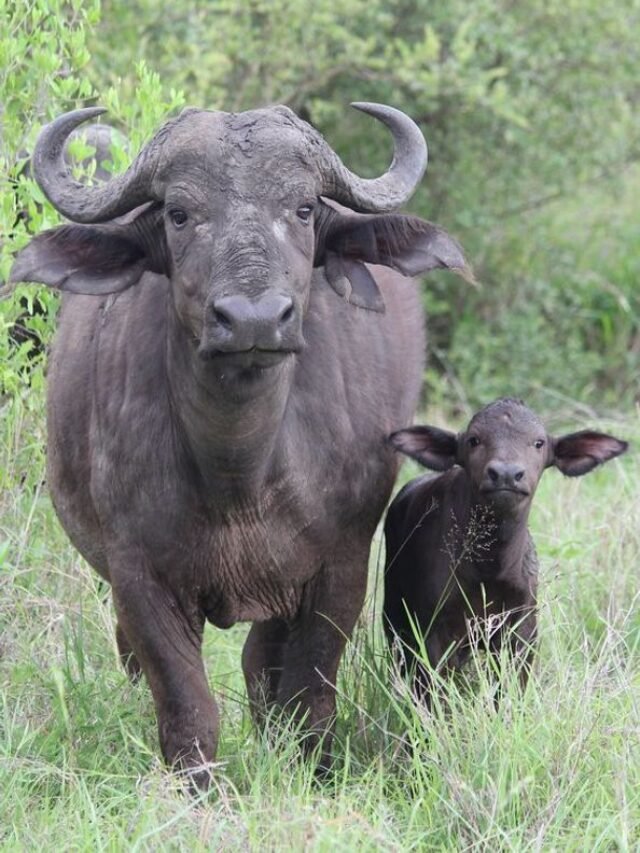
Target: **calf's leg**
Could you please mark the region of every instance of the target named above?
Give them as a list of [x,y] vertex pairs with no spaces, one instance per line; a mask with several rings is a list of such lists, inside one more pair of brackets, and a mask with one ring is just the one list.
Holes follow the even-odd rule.
[[511,647],[513,656],[517,664],[520,687],[523,693],[527,686],[533,667],[537,642],[537,611],[533,610],[514,628],[511,639]]
[[[490,651],[499,666],[499,658],[503,638],[507,644],[510,660],[516,665],[520,689],[523,694],[526,689],[533,666],[535,655],[537,624],[537,615],[534,609],[524,615],[511,616],[509,627],[505,631],[501,631],[492,643]],[[494,698],[495,707],[498,708],[502,697],[502,687],[499,682]]]
[[430,709],[433,698],[438,689],[438,674],[455,669],[452,642],[440,625],[435,612],[429,611],[424,614],[422,619],[404,599],[399,599],[393,611],[387,610],[387,599],[385,603],[385,612],[392,615],[393,623],[388,617],[385,625],[387,636],[395,660],[398,664],[401,677],[406,679],[412,690],[414,697]]

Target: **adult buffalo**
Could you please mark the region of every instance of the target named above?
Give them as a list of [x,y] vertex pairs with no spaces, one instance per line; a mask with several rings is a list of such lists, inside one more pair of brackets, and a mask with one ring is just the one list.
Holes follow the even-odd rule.
[[[12,274],[15,280],[42,281],[65,292],[49,378],[49,483],[57,513],[76,548],[113,587],[119,650],[131,675],[144,671],[155,700],[161,748],[168,763],[190,770],[197,784],[206,785],[218,738],[218,712],[207,683],[200,648],[206,619],[218,627],[253,621],[243,652],[243,668],[254,717],[261,722],[269,706],[285,707],[309,732],[305,742],[327,764],[335,711],[335,680],[341,654],[364,601],[370,542],[393,485],[398,462],[384,438],[411,420],[418,400],[425,351],[420,296],[410,276],[437,267],[465,269],[461,249],[444,231],[415,217],[359,214],[392,210],[409,198],[426,167],[426,145],[418,128],[401,112],[386,106],[359,103],[358,108],[387,124],[394,138],[395,156],[389,171],[377,179],[362,179],[349,172],[321,136],[284,106],[233,114],[189,109],[162,127],[125,174],[90,189],[73,181],[61,157],[65,138],[81,123],[103,112],[89,108],[63,115],[42,131],[33,160],[37,180],[58,211],[76,222],[38,235],[20,255]],[[349,211],[324,203],[322,195],[353,208]]]

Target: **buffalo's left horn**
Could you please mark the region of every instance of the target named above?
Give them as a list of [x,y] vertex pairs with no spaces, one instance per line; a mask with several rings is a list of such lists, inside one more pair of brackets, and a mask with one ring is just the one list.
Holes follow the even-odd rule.
[[358,102],[351,105],[384,123],[392,133],[394,141],[394,156],[390,167],[386,173],[376,179],[364,179],[350,172],[332,150],[329,164],[325,168],[325,183],[323,193],[328,197],[345,204],[351,208],[361,212],[384,212],[396,209],[405,203],[413,194],[427,167],[428,155],[427,145],[422,133],[414,121],[398,109],[380,104]]
[[98,186],[88,187],[73,179],[63,157],[65,143],[69,136],[79,125],[104,113],[104,108],[88,108],[71,111],[59,117],[43,128],[37,141],[32,158],[34,176],[44,193],[58,211],[71,220],[82,223],[95,223],[107,221],[151,200],[150,186],[158,156],[157,146],[154,139],[144,148],[126,172]]

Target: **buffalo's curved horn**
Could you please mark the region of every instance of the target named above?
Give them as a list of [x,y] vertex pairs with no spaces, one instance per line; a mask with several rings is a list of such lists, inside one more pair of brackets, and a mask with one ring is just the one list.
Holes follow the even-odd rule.
[[385,124],[392,133],[394,141],[394,156],[389,170],[380,177],[373,179],[364,179],[350,172],[333,151],[325,175],[324,195],[342,203],[360,212],[384,212],[393,210],[404,204],[413,194],[427,167],[428,155],[427,145],[422,133],[414,121],[401,111],[386,105],[362,102],[355,102],[351,106],[374,117]]
[[107,221],[127,212],[151,199],[150,188],[157,157],[157,147],[152,142],[144,148],[126,172],[98,186],[88,187],[72,178],[63,156],[64,146],[69,136],[79,125],[104,113],[105,109],[96,107],[75,110],[62,115],[43,128],[37,140],[32,159],[34,176],[44,193],[58,211],[71,220],[81,223],[97,223]]

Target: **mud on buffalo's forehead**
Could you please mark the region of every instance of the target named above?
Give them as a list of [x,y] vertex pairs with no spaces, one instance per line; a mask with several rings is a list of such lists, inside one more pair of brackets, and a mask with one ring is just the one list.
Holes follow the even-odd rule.
[[277,107],[236,114],[194,110],[185,111],[167,131],[155,176],[155,182],[167,186],[177,180],[214,181],[221,189],[228,188],[238,183],[254,185],[257,193],[266,185],[282,189],[302,183],[311,193],[320,192],[321,181],[322,138],[308,125],[286,108]]
[[468,431],[481,432],[486,430],[493,435],[507,434],[528,435],[534,433],[544,436],[546,432],[544,425],[538,416],[521,401],[513,398],[502,398],[491,403],[474,415],[469,424]]

